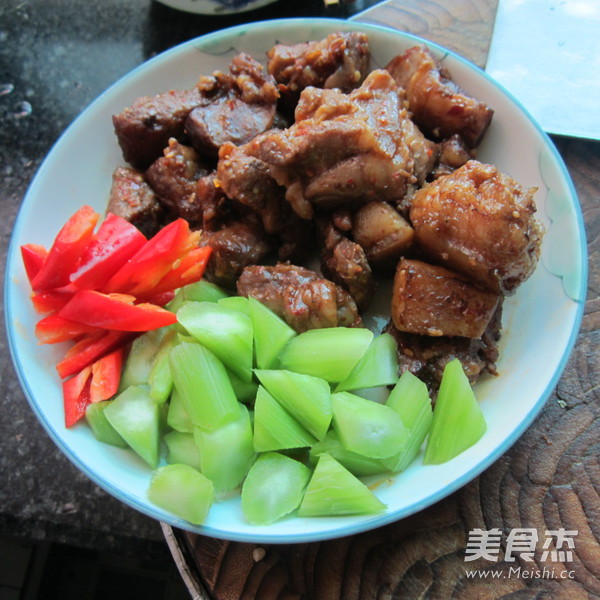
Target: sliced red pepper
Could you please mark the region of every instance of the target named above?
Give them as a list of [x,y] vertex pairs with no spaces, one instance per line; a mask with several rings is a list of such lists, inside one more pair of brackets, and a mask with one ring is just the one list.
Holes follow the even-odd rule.
[[147,331],[173,324],[177,322],[175,314],[158,306],[149,303],[133,304],[135,298],[121,294],[105,294],[92,290],[80,290],[59,313],[62,317],[109,330],[130,331]]
[[20,247],[23,262],[27,277],[30,283],[40,270],[46,260],[48,255],[48,251],[44,246],[37,244],[25,244]]
[[90,206],[83,206],[68,220],[57,235],[45,261],[31,283],[32,288],[37,291],[45,291],[65,286],[69,283],[70,274],[75,270],[82,255],[91,237],[99,216]]
[[64,307],[73,296],[76,290],[71,286],[66,286],[64,287],[46,291],[36,292],[31,295],[32,304],[36,312],[43,314],[54,312],[59,310]]
[[119,386],[124,355],[124,348],[120,348],[103,357],[94,363],[91,368],[92,374],[90,392],[90,402],[94,403],[110,399],[117,393]]
[[89,366],[62,383],[65,421],[66,428],[71,427],[81,419],[85,414],[87,406],[90,404],[90,395],[92,368]]
[[38,340],[42,344],[51,344],[74,340],[86,334],[96,333],[100,330],[96,327],[92,326],[64,318],[56,313],[52,313],[36,323],[35,330],[35,334]]
[[113,331],[108,331],[98,334],[91,334],[83,338],[68,350],[63,359],[56,365],[56,369],[59,375],[63,379],[71,375],[78,373],[82,370],[107,354],[118,348],[126,345],[135,336],[129,332]]
[[102,289],[105,293],[117,292],[133,294],[138,297],[151,294],[158,283],[171,269],[176,261],[183,257],[198,244],[200,237],[200,232],[191,232],[188,223],[183,219],[177,219],[162,229],[153,237],[118,271]]
[[109,212],[83,253],[77,270],[71,275],[70,279],[74,286],[81,289],[99,289],[107,283],[111,278],[147,241],[146,237],[133,225],[121,217]]
[[211,246],[205,246],[192,249],[181,260],[180,264],[168,272],[152,290],[153,295],[173,290],[198,281],[202,278],[212,251]]

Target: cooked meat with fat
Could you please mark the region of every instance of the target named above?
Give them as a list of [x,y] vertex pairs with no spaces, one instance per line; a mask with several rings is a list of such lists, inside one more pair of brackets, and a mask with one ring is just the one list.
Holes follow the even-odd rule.
[[439,158],[438,163],[433,173],[433,179],[450,173],[465,164],[474,157],[474,152],[469,150],[464,143],[463,139],[457,134],[456,134],[444,140],[439,144]]
[[261,266],[257,265],[246,267],[237,283],[237,290],[240,295],[254,297],[276,313],[298,332],[310,329],[341,326],[352,327],[361,325],[361,321],[354,301],[348,293],[332,282],[322,278],[316,273],[305,268],[287,264],[278,264],[274,266]]
[[165,212],[156,195],[145,179],[142,173],[131,167],[118,167],[114,172],[112,178],[112,184],[106,212],[111,212],[123,218],[133,224],[148,237],[152,237],[159,229],[165,219]]
[[378,69],[370,74],[361,87],[346,95],[337,90],[323,90],[308,88],[302,93],[296,113],[297,121],[288,129],[263,136],[253,153],[270,165],[272,176],[287,189],[286,197],[300,217],[312,218],[315,206],[333,209],[341,205],[362,204],[374,199],[398,201],[405,195],[409,183],[417,180],[414,173],[415,163],[412,148],[416,142],[413,130],[404,126],[403,121],[408,118],[401,101],[399,89],[387,72]]
[[242,222],[234,222],[213,233],[204,233],[201,240],[201,245],[208,245],[213,249],[204,275],[211,281],[228,289],[235,289],[236,282],[246,266],[259,264],[271,250],[264,232],[259,224],[250,219],[246,219]]
[[198,89],[190,90],[174,90],[153,96],[144,96],[139,98],[130,106],[112,117],[114,129],[125,160],[138,169],[144,170],[156,159],[162,155],[162,151],[167,145],[169,139],[173,137],[182,140],[184,129],[185,120],[192,109],[204,101]]
[[437,139],[447,138],[454,134],[459,134],[470,148],[476,147],[480,142],[492,119],[493,111],[482,102],[469,96],[453,82],[449,73],[443,66],[437,63],[428,49],[423,46],[415,46],[395,58],[385,67],[392,75],[396,82],[406,90],[409,106],[414,121],[424,133]]
[[415,230],[415,239],[420,248],[435,262],[460,272],[471,280],[496,293],[510,293],[531,275],[539,257],[543,228],[535,219],[534,188],[525,189],[510,177],[499,172],[495,167],[472,160],[449,175],[440,178],[418,190],[412,198],[410,218]]
[[192,147],[186,146],[171,138],[161,157],[156,160],[147,170],[145,175],[148,182],[156,193],[160,202],[175,215],[194,223],[202,220],[202,208],[196,195],[196,188],[198,179],[208,174],[208,169],[201,164],[199,156]]
[[392,295],[391,316],[395,327],[400,331],[432,336],[459,336],[471,338],[480,338],[486,329],[494,313],[500,298],[497,294],[478,288],[457,273],[443,267],[428,264],[422,261],[403,258],[398,265],[395,276]]
[[219,149],[225,142],[232,142],[237,145],[246,143],[259,134],[273,126],[279,94],[274,79],[264,70],[263,66],[247,54],[242,53],[234,57],[229,67],[229,73],[215,72],[212,76],[200,78],[198,88],[207,101],[190,112],[185,124],[185,129],[197,151],[203,154],[216,157]]
[[360,84],[368,72],[370,57],[368,37],[363,33],[356,32],[344,33],[331,33],[323,40],[290,45],[276,44],[268,53],[268,72],[275,77],[283,94],[293,95],[310,86],[324,88],[337,88],[345,92],[349,92]]
[[399,372],[409,371],[425,382],[431,391],[435,393],[439,387],[445,365],[454,358],[459,359],[470,382],[474,384],[482,374],[487,373],[497,376],[496,363],[498,356],[498,342],[500,338],[501,318],[501,302],[484,333],[480,338],[452,337],[445,336],[437,337],[401,332],[397,330],[391,321],[386,327],[384,331],[392,334],[398,346]]
[[364,249],[366,257],[372,267],[387,271],[395,269],[400,257],[410,249],[413,243],[414,231],[411,225],[400,215],[396,209],[386,202],[373,201],[360,208],[353,216],[352,229],[353,239]]
[[201,220],[199,224],[203,231],[211,233],[217,231],[225,226],[228,222],[232,222],[234,218],[234,210],[229,200],[225,195],[220,185],[216,185],[217,178],[215,170],[211,173],[199,178],[196,184],[196,197],[201,215]]

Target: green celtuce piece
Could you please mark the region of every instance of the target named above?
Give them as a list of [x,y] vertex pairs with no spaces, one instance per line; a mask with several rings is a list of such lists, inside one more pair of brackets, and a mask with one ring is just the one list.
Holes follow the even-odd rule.
[[258,369],[254,371],[263,386],[302,426],[318,439],[322,439],[329,428],[332,418],[331,396],[328,382],[320,378],[284,370],[262,370]]
[[258,383],[253,379],[250,381],[246,381],[239,378],[235,373],[228,371],[228,373],[233,389],[238,400],[243,403],[251,405],[254,403],[258,387]]
[[324,452],[320,457],[307,488],[303,499],[298,511],[298,516],[305,517],[370,514],[382,512],[387,507],[363,483],[331,456]]
[[110,423],[132,449],[152,467],[158,466],[160,438],[160,407],[150,397],[147,387],[141,386],[130,386],[116,397],[104,410],[104,414]]
[[298,508],[302,500],[304,492],[312,473],[310,469],[298,461],[276,452],[267,452],[260,455],[250,469],[242,487],[241,498],[242,511],[248,523],[255,525],[268,525],[278,520]]
[[226,369],[218,358],[201,344],[186,342],[181,342],[170,351],[170,365],[175,387],[193,424],[208,430],[217,429],[237,419],[239,415],[239,404],[237,400]]
[[119,391],[123,391],[133,385],[147,385],[153,359],[159,348],[162,337],[165,332],[165,328],[159,328],[145,333],[134,340],[124,365],[119,386]]
[[193,524],[199,525],[204,522],[214,499],[214,486],[210,480],[194,468],[184,464],[174,464],[164,466],[156,470],[151,479],[148,494],[149,499],[158,506]]
[[173,299],[164,307],[175,314],[177,311],[183,304],[186,301],[184,289],[182,288],[175,293]]
[[331,383],[338,383],[347,378],[352,370],[366,351],[373,338],[373,333],[367,329],[338,327],[334,328],[314,329],[302,333],[291,339],[284,349],[280,357],[281,368],[322,378]]
[[347,391],[395,384],[398,379],[398,368],[397,345],[393,337],[388,333],[383,333],[373,339],[366,351],[346,379],[336,386],[336,391]]
[[433,412],[433,418],[425,452],[424,464],[439,464],[450,460],[475,444],[483,435],[487,428],[485,419],[477,400],[459,359],[454,359],[445,365],[438,394]]
[[249,316],[250,314],[250,310],[248,302],[248,298],[241,296],[230,296],[232,297],[223,298],[218,300],[217,305],[227,307],[240,312]]
[[252,297],[248,297],[250,312],[250,316],[253,322],[256,364],[259,369],[273,369],[279,367],[279,357],[283,349],[291,339],[297,335],[295,330],[290,327],[286,322],[266,306],[259,301]]
[[243,380],[250,381],[252,377],[253,351],[253,335],[252,322],[249,316],[234,309],[211,302],[186,302],[177,313],[178,322],[197,340],[217,356],[225,366]]
[[169,361],[170,350],[178,343],[177,335],[174,330],[169,330],[165,334],[153,359],[148,377],[148,384],[150,387],[150,395],[153,400],[159,404],[164,404],[170,396],[173,386],[173,381]]
[[347,392],[332,393],[333,420],[334,426],[344,447],[349,450],[373,458],[386,458],[397,454],[404,446],[408,439],[408,431],[404,426],[400,417],[394,410],[371,400],[368,400]]
[[248,410],[244,405],[238,404],[238,418],[217,429],[208,431],[196,426],[194,433],[194,438],[200,453],[201,472],[213,482],[216,492],[227,492],[238,486],[243,480],[256,457],[253,444],[253,435],[252,426]]
[[164,436],[164,440],[168,450],[166,460],[170,464],[186,464],[200,471],[201,470],[200,453],[192,433],[184,433],[176,431],[171,431]]
[[391,408],[401,417],[403,423],[410,433],[405,446],[397,455],[381,460],[392,472],[400,472],[407,468],[415,459],[430,429],[433,416],[432,409],[427,387],[425,383],[408,371],[405,371],[392,391],[386,403]]
[[256,397],[254,415],[254,448],[258,452],[308,447],[315,443],[316,439],[285,410],[263,387],[259,386]]
[[170,428],[179,432],[188,433],[193,433],[194,426],[179,394],[176,389],[173,388],[168,406],[167,419],[167,424]]
[[114,429],[104,414],[104,410],[110,405],[111,401],[100,402],[89,404],[86,409],[86,419],[97,440],[104,443],[122,448],[126,448],[128,445],[119,433]]
[[229,294],[216,285],[206,280],[203,279],[199,281],[188,285],[180,289],[182,290],[184,301],[209,302],[218,302],[220,299],[229,297]]
[[384,459],[378,459],[370,458],[347,449],[343,446],[336,431],[332,429],[328,431],[323,440],[319,441],[311,447],[309,455],[309,460],[312,465],[316,464],[321,454],[326,453],[330,455],[357,477],[383,473],[390,470],[384,464]]

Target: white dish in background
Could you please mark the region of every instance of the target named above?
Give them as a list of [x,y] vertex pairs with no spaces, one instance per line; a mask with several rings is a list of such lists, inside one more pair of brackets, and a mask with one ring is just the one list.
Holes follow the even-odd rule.
[[175,9],[191,13],[217,16],[245,12],[263,7],[276,1],[277,0],[157,0],[158,2]]
[[194,86],[199,74],[225,68],[234,54],[244,50],[260,60],[275,42],[289,43],[322,38],[334,30],[360,30],[369,34],[373,68],[384,66],[392,57],[422,40],[390,29],[326,19],[305,19],[254,23],[211,34],[176,47],[137,68],[102,95],[72,124],[44,161],[23,202],[10,245],[5,286],[6,319],[11,351],[21,383],[32,407],[49,434],[70,459],[104,489],[136,509],[179,528],[221,538],[265,543],[310,541],[352,534],[389,523],[425,508],[467,483],[503,454],[532,422],[555,386],[566,363],[580,323],[586,286],[586,253],[582,219],[576,195],[564,165],[551,142],[514,99],[484,73],[451,52],[429,45],[463,88],[495,109],[493,122],[479,151],[478,159],[492,163],[525,186],[537,186],[538,216],[547,228],[540,264],[532,277],[505,304],[498,377],[485,377],[475,388],[488,423],[488,430],[477,444],[452,461],[438,466],[423,466],[420,457],[407,471],[376,486],[375,494],[389,506],[386,512],[373,516],[326,518],[287,518],[267,527],[250,526],[244,521],[238,497],[214,505],[204,526],[196,528],[149,503],[146,494],[151,470],[130,451],[99,444],[85,424],[65,430],[60,383],[53,367],[64,349],[37,345],[34,333],[35,315],[29,301],[29,286],[20,260],[19,245],[33,241],[48,246],[65,220],[85,202],[101,212],[105,208],[114,167],[124,163],[111,125],[111,115],[119,112],[138,96]]

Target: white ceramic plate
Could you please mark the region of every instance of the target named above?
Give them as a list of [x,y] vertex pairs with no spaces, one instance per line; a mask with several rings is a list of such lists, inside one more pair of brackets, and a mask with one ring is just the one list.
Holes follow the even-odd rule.
[[309,541],[348,535],[389,523],[425,508],[467,483],[503,454],[528,427],[555,386],[569,356],[581,318],[586,282],[586,262],[584,232],[578,202],[568,174],[552,143],[517,102],[480,70],[437,46],[431,47],[463,88],[495,109],[495,117],[478,155],[482,161],[491,162],[526,186],[537,186],[539,217],[547,229],[541,261],[534,275],[505,303],[504,331],[500,346],[499,377],[483,379],[475,388],[489,426],[485,435],[476,445],[452,461],[438,466],[423,466],[420,457],[407,471],[377,486],[376,493],[389,508],[377,516],[326,518],[287,518],[265,528],[245,524],[238,497],[214,505],[204,526],[194,527],[153,506],[145,497],[151,471],[131,452],[98,443],[85,425],[64,429],[61,390],[54,366],[64,348],[37,346],[33,331],[36,318],[29,301],[29,288],[20,259],[19,244],[34,242],[49,246],[63,222],[85,202],[103,212],[107,201],[113,169],[123,161],[111,126],[111,117],[141,95],[193,86],[200,73],[210,73],[216,68],[225,68],[234,54],[243,50],[260,59],[275,42],[291,43],[320,38],[335,30],[362,30],[370,36],[374,69],[421,40],[393,30],[340,21],[304,19],[256,23],[218,32],[179,46],[142,65],[105,92],[71,126],[49,154],[30,187],[17,220],[9,252],[5,291],[6,318],[11,350],[20,380],[32,407],[50,435],[70,459],[104,489],[140,511],[181,528],[220,538],[268,543]]
[[217,16],[244,12],[260,8],[276,1],[274,0],[157,0],[161,3],[172,8],[192,13]]

